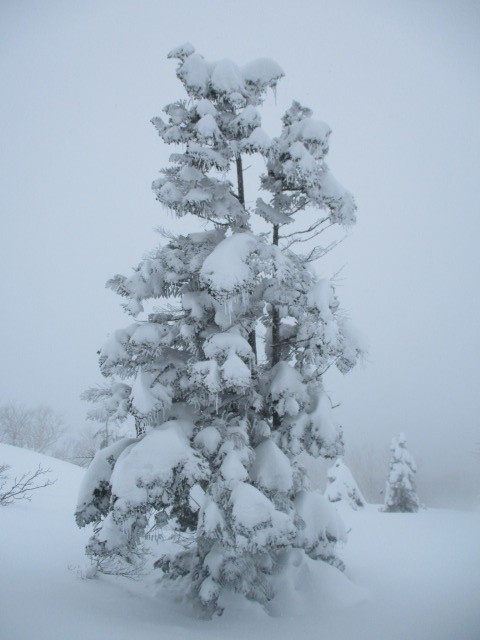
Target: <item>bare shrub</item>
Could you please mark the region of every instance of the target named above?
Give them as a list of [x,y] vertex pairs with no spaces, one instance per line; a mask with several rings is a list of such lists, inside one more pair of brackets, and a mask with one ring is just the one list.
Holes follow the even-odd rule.
[[0,505],[5,506],[11,504],[16,500],[31,500],[31,495],[33,491],[53,485],[56,481],[45,477],[52,471],[49,469],[45,469],[40,466],[34,471],[30,471],[23,473],[19,478],[15,477],[13,481],[8,480],[7,472],[10,470],[10,466],[5,464],[0,464]]

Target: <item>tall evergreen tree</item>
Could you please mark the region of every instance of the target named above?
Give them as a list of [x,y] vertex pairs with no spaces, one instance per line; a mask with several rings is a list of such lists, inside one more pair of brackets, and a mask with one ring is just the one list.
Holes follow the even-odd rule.
[[407,448],[407,442],[403,432],[392,440],[391,449],[392,455],[389,474],[386,485],[384,504],[382,510],[388,512],[417,512],[421,505],[416,490],[415,482],[416,466],[414,461],[410,453]]
[[[315,456],[339,456],[343,446],[322,381],[322,374],[334,363],[343,373],[351,369],[362,351],[354,332],[341,313],[332,283],[317,278],[309,264],[323,252],[315,247],[304,255],[294,252],[300,242],[313,240],[326,226],[353,224],[355,208],[352,197],[334,180],[325,163],[330,131],[326,124],[313,120],[311,111],[294,102],[285,115],[280,136],[271,140],[261,127],[259,109],[268,88],[275,88],[284,71],[270,59],[259,59],[241,67],[228,60],[209,63],[187,43],[168,54],[178,60],[177,74],[189,98],[165,106],[166,121],[155,117],[154,124],[164,142],[180,148],[153,187],[158,200],[178,217],[190,214],[204,221],[204,231],[172,236],[141,262],[130,277],[116,276],[107,284],[125,299],[124,308],[135,320],[126,328],[115,332],[100,352],[100,368],[110,385],[86,393],[91,400],[116,421],[135,416],[138,438],[117,442],[97,455],[83,483],[76,516],[80,527],[93,522],[96,529],[86,551],[102,567],[107,561],[134,563],[147,524],[152,521],[192,532],[187,547],[174,554],[162,556],[156,563],[166,578],[180,578],[185,589],[209,615],[218,609],[222,590],[232,590],[265,604],[274,596],[270,576],[289,549],[302,548],[309,556],[337,564],[334,545],[343,530],[324,497],[309,490],[308,480],[296,457],[304,450]],[[253,212],[246,207],[242,157],[253,152],[263,154],[267,168],[260,185],[269,198],[259,199]],[[256,216],[271,224],[271,234],[254,232],[252,225]],[[153,300],[164,300],[164,308],[149,312],[145,308]],[[199,497],[199,509],[192,504],[192,492]],[[290,224],[291,233],[281,233]]]

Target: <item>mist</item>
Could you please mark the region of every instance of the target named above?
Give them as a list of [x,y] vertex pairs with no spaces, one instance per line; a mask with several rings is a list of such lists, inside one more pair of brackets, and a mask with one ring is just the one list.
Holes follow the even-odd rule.
[[479,306],[480,163],[479,6],[477,2],[299,2],[266,1],[179,3],[162,1],[3,3],[0,7],[0,72],[2,77],[0,175],[1,336],[0,405],[10,401],[31,405],[47,404],[63,412],[73,431],[83,427],[87,407],[79,400],[82,390],[100,381],[96,353],[110,332],[128,323],[117,298],[103,286],[114,273],[127,273],[159,240],[154,227],[181,228],[156,202],[149,186],[169,157],[149,121],[168,103],[183,95],[168,50],[188,40],[208,59],[231,58],[241,64],[264,55],[276,60],[287,74],[265,104],[264,128],[275,136],[281,115],[295,97],[332,127],[329,163],[335,175],[356,196],[359,221],[344,241],[315,267],[325,278],[339,272],[335,284],[343,307],[369,341],[369,353],[363,366],[344,376],[329,373],[326,384],[334,401],[341,403],[336,414],[344,430],[347,456],[360,458],[373,449],[377,460],[384,460],[391,438],[402,430],[417,463],[420,499],[428,505],[473,508],[480,493],[478,371],[480,311]]

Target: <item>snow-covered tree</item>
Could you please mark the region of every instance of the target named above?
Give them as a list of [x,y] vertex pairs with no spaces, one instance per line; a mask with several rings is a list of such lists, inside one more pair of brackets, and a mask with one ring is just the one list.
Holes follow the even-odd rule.
[[412,457],[407,448],[407,442],[403,432],[393,439],[390,448],[392,454],[389,475],[387,480],[385,492],[385,500],[381,511],[392,512],[417,512],[421,505],[416,492],[415,480],[416,466]]
[[360,507],[364,507],[366,502],[350,470],[341,458],[338,458],[330,468],[327,473],[328,483],[325,493],[325,495],[330,502],[343,502],[350,505],[354,509]]
[[[133,563],[147,525],[176,527],[191,534],[187,545],[177,553],[160,557],[156,563],[166,578],[177,579],[208,615],[221,609],[219,599],[223,590],[232,590],[264,604],[274,596],[270,576],[290,549],[301,548],[308,556],[337,564],[335,542],[343,536],[342,526],[327,499],[309,489],[308,477],[296,458],[303,450],[314,456],[336,457],[342,453],[341,433],[331,414],[331,405],[322,385],[322,374],[334,363],[344,373],[354,365],[362,350],[355,333],[341,312],[332,283],[317,277],[309,264],[326,250],[314,246],[304,254],[295,252],[329,226],[353,224],[355,208],[352,197],[334,179],[325,163],[330,129],[312,118],[312,112],[295,102],[285,115],[280,136],[270,139],[261,127],[260,107],[268,89],[275,88],[284,71],[273,61],[263,58],[240,67],[230,61],[208,62],[187,43],[168,54],[178,60],[177,74],[188,97],[165,106],[166,119],[152,120],[163,141],[178,148],[152,187],[160,203],[176,216],[200,219],[204,228],[185,235],[171,235],[127,276],[116,276],[107,284],[124,298],[124,309],[134,318],[126,328],[115,331],[100,352],[100,369],[110,384],[87,394],[97,405],[92,414],[120,421],[134,415],[138,438],[121,440],[97,454],[84,480],[76,516],[80,527],[93,522],[96,530],[86,550],[100,565],[107,558]],[[242,158],[252,153],[262,154],[267,166],[259,184],[264,193],[252,211],[246,205]],[[269,225],[272,232],[255,232],[256,219]],[[152,301],[163,302],[163,307],[152,309]]]

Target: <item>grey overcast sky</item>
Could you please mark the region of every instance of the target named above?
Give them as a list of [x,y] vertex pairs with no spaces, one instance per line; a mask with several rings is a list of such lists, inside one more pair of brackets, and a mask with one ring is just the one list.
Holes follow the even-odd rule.
[[86,409],[78,398],[83,389],[99,381],[96,352],[109,332],[128,323],[115,296],[103,286],[113,273],[125,273],[159,240],[152,230],[158,225],[177,226],[155,201],[150,185],[169,155],[148,120],[182,93],[173,62],[165,58],[169,49],[188,40],[209,60],[227,57],[241,64],[262,55],[275,59],[287,73],[264,107],[264,126],[273,136],[278,130],[278,119],[294,97],[307,105],[333,128],[329,163],[336,177],[356,195],[359,220],[346,241],[317,268],[328,277],[344,264],[337,290],[342,304],[371,343],[367,363],[345,377],[331,375],[326,384],[342,405],[337,414],[344,425],[347,447],[377,441],[383,446],[402,429],[414,454],[431,473],[447,479],[480,466],[473,453],[479,441],[480,269],[480,2],[461,0],[346,1],[304,0],[107,1],[1,0],[0,5],[0,164],[1,356],[0,403],[48,404],[63,412],[72,427],[82,426]]

